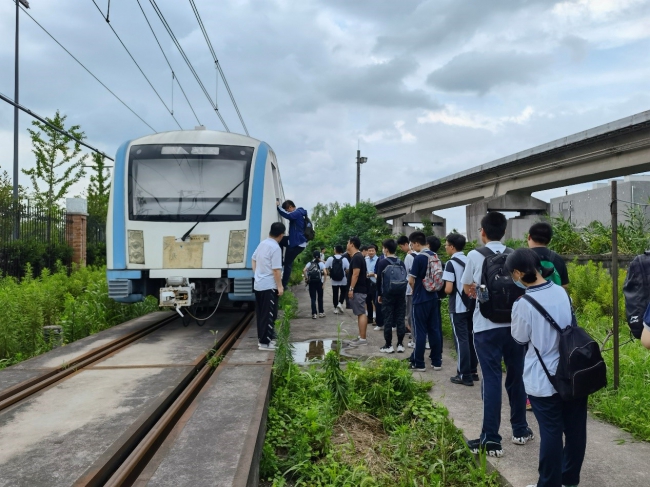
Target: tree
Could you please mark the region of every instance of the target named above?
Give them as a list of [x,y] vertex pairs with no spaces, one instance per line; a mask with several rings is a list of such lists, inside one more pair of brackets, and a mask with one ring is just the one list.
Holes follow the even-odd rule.
[[[32,142],[33,147],[32,151],[36,157],[36,166],[29,169],[22,169],[23,173],[29,176],[34,189],[34,196],[37,202],[47,209],[54,208],[67,193],[70,187],[86,175],[83,166],[88,156],[87,154],[81,156],[81,145],[38,120],[31,123],[39,130],[28,129]],[[66,118],[57,110],[54,119],[46,118],[48,122],[62,130],[66,130],[64,125]],[[79,125],[71,126],[67,131],[79,140],[84,140],[85,134],[80,129]]]
[[94,174],[90,176],[90,183],[87,189],[88,211],[89,215],[94,217],[100,222],[105,224],[108,210],[108,206],[110,187],[110,176],[106,167],[104,155],[93,153],[92,158],[94,163],[93,168]]

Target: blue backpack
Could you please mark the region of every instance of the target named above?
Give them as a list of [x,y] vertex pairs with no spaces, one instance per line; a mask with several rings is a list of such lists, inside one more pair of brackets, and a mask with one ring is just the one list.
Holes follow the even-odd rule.
[[407,271],[402,261],[398,258],[386,257],[390,263],[382,272],[382,296],[405,296],[408,283],[407,278]]

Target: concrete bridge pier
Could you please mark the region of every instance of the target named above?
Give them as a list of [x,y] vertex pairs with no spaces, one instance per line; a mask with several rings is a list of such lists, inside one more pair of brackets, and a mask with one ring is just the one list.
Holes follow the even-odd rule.
[[409,225],[411,224],[422,224],[422,219],[427,219],[431,221],[433,225],[433,234],[442,239],[446,236],[446,219],[426,210],[419,210],[393,219],[393,233],[397,235],[402,234],[408,235],[412,232],[418,229],[414,226]]
[[467,237],[468,241],[479,240],[479,229],[481,225],[481,220],[485,214],[491,211],[516,211],[521,214],[508,220],[508,226],[504,238],[522,239],[532,224],[541,220],[541,217],[548,214],[550,209],[549,204],[526,193],[518,193],[512,192],[499,197],[481,200],[467,206],[466,211]]

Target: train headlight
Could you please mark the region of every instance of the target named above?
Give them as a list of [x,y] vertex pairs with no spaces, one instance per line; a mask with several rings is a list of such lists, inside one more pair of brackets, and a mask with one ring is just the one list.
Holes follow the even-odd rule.
[[145,264],[144,247],[144,239],[142,230],[128,230],[128,247],[129,263],[134,264]]
[[230,230],[227,260],[227,264],[240,263],[244,263],[244,254],[246,234],[246,230]]

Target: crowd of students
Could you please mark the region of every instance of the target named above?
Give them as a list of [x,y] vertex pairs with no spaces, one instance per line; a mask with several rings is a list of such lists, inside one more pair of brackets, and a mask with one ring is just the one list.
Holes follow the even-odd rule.
[[[501,243],[507,224],[506,216],[498,212],[489,212],[481,221],[480,237],[482,246],[465,254],[466,238],[458,233],[450,233],[445,240],[444,250],[449,258],[443,267],[437,254],[442,244],[438,238],[416,231],[407,236],[383,240],[380,254],[376,245],[362,246],[358,237],[350,237],[345,248],[337,245],[332,256],[324,258],[325,248],[315,251],[303,271],[311,299],[312,319],[325,317],[323,290],[328,277],[332,286],[333,312],[338,314],[349,308],[357,318],[358,336],[346,344],[351,347],[367,346],[367,327],[373,324],[376,331],[383,331],[384,341],[380,353],[405,353],[404,339],[409,333],[412,351],[406,359],[413,371],[426,372],[428,363],[434,371],[442,370],[442,340],[441,299],[447,296],[457,358],[450,381],[461,386],[472,386],[479,380],[478,365],[482,373],[481,388],[483,403],[481,435],[467,442],[471,451],[497,457],[503,456],[501,424],[503,363],[505,367],[505,388],[510,409],[511,441],[517,445],[525,445],[535,438],[526,418],[526,404],[528,399],[539,426],[540,446],[538,487],[578,486],[586,445],[587,399],[563,400],[551,381],[559,362],[559,335],[551,325],[551,321],[560,328],[571,327],[573,318],[570,300],[564,288],[569,282],[564,261],[547,247],[552,237],[552,227],[546,223],[537,223],[529,229],[528,248],[512,250]],[[260,244],[253,256],[258,324],[259,349],[268,350],[275,348],[273,323],[277,315],[277,298],[283,293],[295,258],[306,246],[306,239],[301,238],[304,211],[289,201],[278,207],[278,213],[290,221],[288,241],[283,223],[273,223],[268,239]],[[396,254],[398,247],[406,255],[402,261]],[[283,264],[281,246],[286,247]],[[493,281],[503,288],[492,288]],[[528,299],[515,299],[525,294]]]

